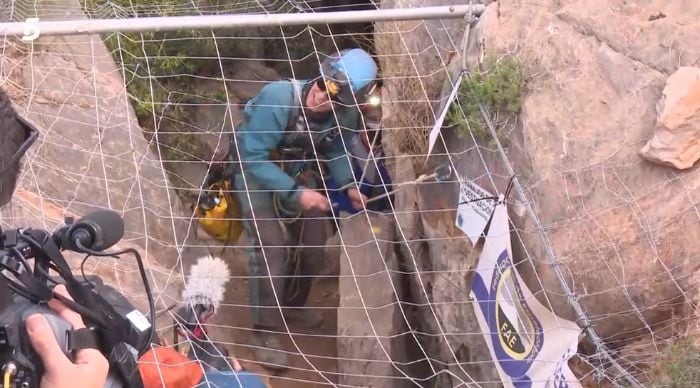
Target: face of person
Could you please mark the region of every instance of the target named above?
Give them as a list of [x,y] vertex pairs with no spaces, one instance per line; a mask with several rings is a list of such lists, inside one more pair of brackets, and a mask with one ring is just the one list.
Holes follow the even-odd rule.
[[306,99],[306,107],[310,112],[315,113],[327,113],[332,111],[332,103],[330,97],[326,91],[319,88],[318,84],[314,82],[308,92]]

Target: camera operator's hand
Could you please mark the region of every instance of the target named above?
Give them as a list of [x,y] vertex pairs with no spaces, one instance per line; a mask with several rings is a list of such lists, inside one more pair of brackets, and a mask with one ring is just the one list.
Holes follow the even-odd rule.
[[[26,329],[32,345],[42,360],[45,369],[45,373],[41,381],[41,388],[66,388],[78,386],[86,388],[101,388],[105,385],[109,367],[107,359],[96,349],[83,349],[76,352],[75,362],[70,361],[64,354],[60,347],[46,318],[39,314],[34,314],[26,319]],[[79,314],[73,311],[56,299],[49,301],[49,307],[56,312],[71,325],[74,330],[84,328],[85,324]],[[55,287],[55,292],[69,298],[69,294],[63,285]]]

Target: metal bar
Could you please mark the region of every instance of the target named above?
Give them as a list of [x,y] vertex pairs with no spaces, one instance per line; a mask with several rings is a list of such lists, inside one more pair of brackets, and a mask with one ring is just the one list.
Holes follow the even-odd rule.
[[372,197],[365,201],[366,205],[390,196],[403,190],[412,185],[426,181],[437,177],[437,173],[433,173],[429,175],[422,175],[415,180],[407,182],[400,183],[397,188],[387,192],[381,194],[374,197]]
[[[396,185],[394,189],[371,198],[365,201],[365,205],[372,203],[380,199],[388,197],[407,188],[409,186],[435,179],[437,181],[445,181],[452,173],[452,167],[448,164],[444,164],[436,167],[433,173],[429,174],[423,174],[414,180],[400,183]],[[332,207],[337,207],[338,203],[333,202]]]
[[0,23],[0,34],[35,36],[44,35],[75,35],[117,32],[172,31],[186,29],[208,29],[274,26],[368,22],[454,18],[461,18],[470,12],[476,15],[482,14],[485,5],[455,5],[453,6],[443,6],[391,9],[350,11],[307,13],[206,15],[198,16],[177,16],[110,19],[91,19],[48,21],[39,21],[30,18],[25,22]]

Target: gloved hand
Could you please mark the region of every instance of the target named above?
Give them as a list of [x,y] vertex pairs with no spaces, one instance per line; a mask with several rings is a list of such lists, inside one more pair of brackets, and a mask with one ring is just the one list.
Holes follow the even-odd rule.
[[349,198],[350,198],[352,205],[354,209],[363,209],[363,204],[364,206],[365,201],[367,201],[367,197],[358,190],[354,188],[350,188],[352,189],[348,189],[347,193]]
[[328,198],[324,195],[316,191],[309,189],[304,189],[301,193],[299,200],[300,206],[305,210],[317,209],[323,211],[329,211],[330,209]]

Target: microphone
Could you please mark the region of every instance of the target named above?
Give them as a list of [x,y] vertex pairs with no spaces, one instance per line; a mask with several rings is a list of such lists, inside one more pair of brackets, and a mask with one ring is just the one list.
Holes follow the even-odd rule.
[[201,325],[208,320],[215,314],[224,298],[225,286],[229,279],[230,272],[226,263],[220,258],[208,255],[199,258],[196,264],[191,266],[190,275],[183,290],[181,307],[176,311],[175,318],[187,331],[186,335],[202,340],[204,339],[204,330]]
[[[114,245],[124,236],[124,223],[122,219],[117,213],[107,210],[98,210],[80,218],[77,223],[72,223],[72,218],[66,218],[66,224],[50,236],[45,230],[31,229],[14,229],[0,233],[0,260],[4,263],[3,267],[10,265],[10,269],[14,271],[15,276],[26,286],[32,288],[34,293],[41,292],[40,299],[49,300],[51,294],[45,283],[51,277],[48,273],[52,258],[48,257],[45,248],[47,242],[55,243],[59,249],[66,249],[78,252],[88,253],[98,251],[102,251]],[[33,258],[37,259],[33,271],[22,262]],[[0,284],[0,293],[4,295],[9,284]],[[0,297],[0,307],[7,302]],[[41,251],[45,254],[37,256]]]
[[216,311],[224,297],[225,286],[229,279],[230,273],[227,264],[220,258],[208,255],[199,258],[196,264],[192,265],[189,278],[182,293],[182,297],[185,304],[194,305],[200,304],[213,306]]
[[83,252],[78,243],[88,250],[95,251],[102,251],[116,244],[124,236],[124,221],[117,213],[109,210],[99,210],[88,214],[77,221],[76,223],[67,225],[59,230],[55,236],[63,249],[67,249],[79,252]]

